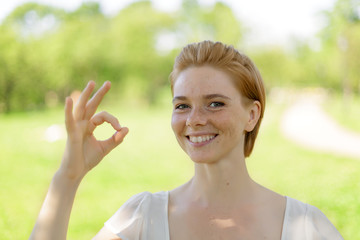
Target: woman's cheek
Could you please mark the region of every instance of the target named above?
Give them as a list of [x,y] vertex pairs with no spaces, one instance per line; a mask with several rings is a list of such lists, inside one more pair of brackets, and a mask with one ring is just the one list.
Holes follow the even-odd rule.
[[182,120],[180,116],[178,115],[180,114],[174,113],[173,113],[172,117],[171,124],[173,131],[176,135],[180,133],[178,132],[181,131]]

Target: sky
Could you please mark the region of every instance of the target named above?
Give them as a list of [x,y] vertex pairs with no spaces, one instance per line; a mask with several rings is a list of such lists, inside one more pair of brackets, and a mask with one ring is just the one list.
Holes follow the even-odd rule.
[[[302,39],[311,39],[314,35],[324,24],[324,20],[319,12],[331,9],[336,0],[220,0],[230,6],[240,21],[245,24],[248,31],[248,41],[261,44],[265,43],[286,44],[293,36]],[[135,0],[97,0],[101,5],[103,12],[110,15],[116,14],[123,7]],[[64,8],[68,10],[73,10],[87,0],[33,0],[32,2],[43,3]],[[0,22],[17,6],[30,1],[24,0],[14,0],[10,1],[3,1],[0,6]],[[180,6],[181,0],[152,0],[155,7],[165,11],[173,11]],[[197,0],[204,5],[212,5],[216,0]]]

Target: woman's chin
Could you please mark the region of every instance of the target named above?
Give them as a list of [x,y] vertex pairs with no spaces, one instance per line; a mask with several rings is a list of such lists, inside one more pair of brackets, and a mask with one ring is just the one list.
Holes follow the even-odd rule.
[[217,160],[212,157],[198,156],[190,156],[191,159],[194,163],[199,164],[209,164],[217,162]]

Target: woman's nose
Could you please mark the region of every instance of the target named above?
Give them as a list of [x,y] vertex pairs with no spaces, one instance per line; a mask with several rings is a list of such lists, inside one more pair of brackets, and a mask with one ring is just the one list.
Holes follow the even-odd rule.
[[207,117],[205,112],[203,111],[205,110],[193,108],[189,114],[187,118],[186,125],[192,127],[204,125],[206,125],[207,121]]

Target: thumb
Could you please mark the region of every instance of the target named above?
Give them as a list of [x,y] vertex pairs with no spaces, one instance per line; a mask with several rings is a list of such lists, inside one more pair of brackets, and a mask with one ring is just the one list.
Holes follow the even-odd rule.
[[129,130],[127,127],[122,127],[120,130],[115,133],[113,137],[114,139],[114,141],[116,145],[115,147],[122,142],[126,135],[128,134]]
[[105,155],[109,153],[111,151],[122,142],[127,134],[128,134],[129,130],[127,127],[123,127],[118,131],[110,138],[106,140],[101,142],[104,152]]

